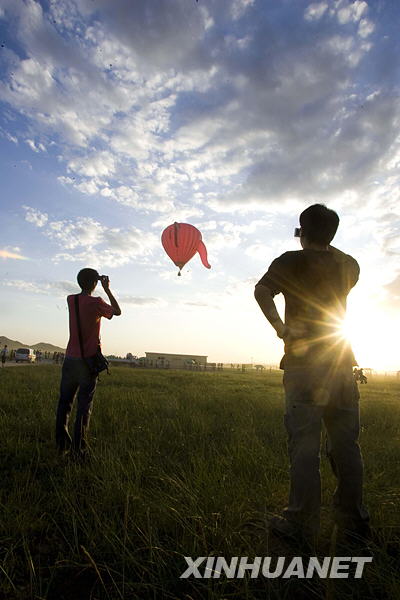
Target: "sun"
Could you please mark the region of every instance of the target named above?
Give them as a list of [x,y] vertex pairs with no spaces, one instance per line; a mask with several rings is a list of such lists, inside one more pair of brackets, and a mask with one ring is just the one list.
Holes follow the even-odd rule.
[[379,371],[399,370],[400,366],[400,361],[397,362],[398,346],[397,337],[394,333],[394,329],[399,327],[399,323],[394,323],[388,314],[366,300],[362,301],[359,299],[349,307],[345,318],[338,328],[338,333],[350,342],[355,356],[360,367],[369,368]]

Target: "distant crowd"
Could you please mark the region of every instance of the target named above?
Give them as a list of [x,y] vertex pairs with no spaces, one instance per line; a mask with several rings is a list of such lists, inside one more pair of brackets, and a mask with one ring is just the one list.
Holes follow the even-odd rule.
[[43,359],[46,360],[53,360],[56,364],[61,363],[63,362],[65,355],[64,353],[58,352],[52,352],[54,353],[49,352],[35,351],[34,352],[36,356],[36,361],[39,361]]
[[[56,364],[62,364],[65,357],[65,354],[61,352],[55,352],[36,350],[32,350],[35,357],[36,362],[39,362],[43,360],[52,360]],[[8,350],[7,344],[0,351],[1,358],[3,363],[7,361],[11,361],[15,360],[16,353],[15,349]]]

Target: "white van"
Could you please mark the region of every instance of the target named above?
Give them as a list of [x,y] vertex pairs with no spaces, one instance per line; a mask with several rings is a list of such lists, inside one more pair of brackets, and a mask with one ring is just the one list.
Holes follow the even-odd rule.
[[30,363],[35,361],[36,359],[33,349],[27,348],[19,348],[15,353],[15,359],[16,363],[23,362],[28,362]]

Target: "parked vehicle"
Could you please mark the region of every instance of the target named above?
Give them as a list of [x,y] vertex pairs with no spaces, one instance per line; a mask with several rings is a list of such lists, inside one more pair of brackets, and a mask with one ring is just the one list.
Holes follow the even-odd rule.
[[33,349],[27,348],[20,348],[16,350],[15,355],[15,359],[16,363],[23,362],[28,362],[30,363],[35,361],[36,359]]

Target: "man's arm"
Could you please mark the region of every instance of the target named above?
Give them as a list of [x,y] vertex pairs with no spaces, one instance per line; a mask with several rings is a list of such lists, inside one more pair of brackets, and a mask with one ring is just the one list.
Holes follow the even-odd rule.
[[279,338],[283,339],[287,333],[287,328],[280,317],[275,304],[271,290],[266,286],[262,284],[257,284],[254,292],[255,298],[259,305],[263,313],[271,325],[275,330]]
[[116,316],[120,316],[121,314],[121,310],[117,301],[114,297],[109,287],[110,283],[109,278],[105,276],[101,281],[102,286],[110,302],[110,304],[113,308],[115,317]]

